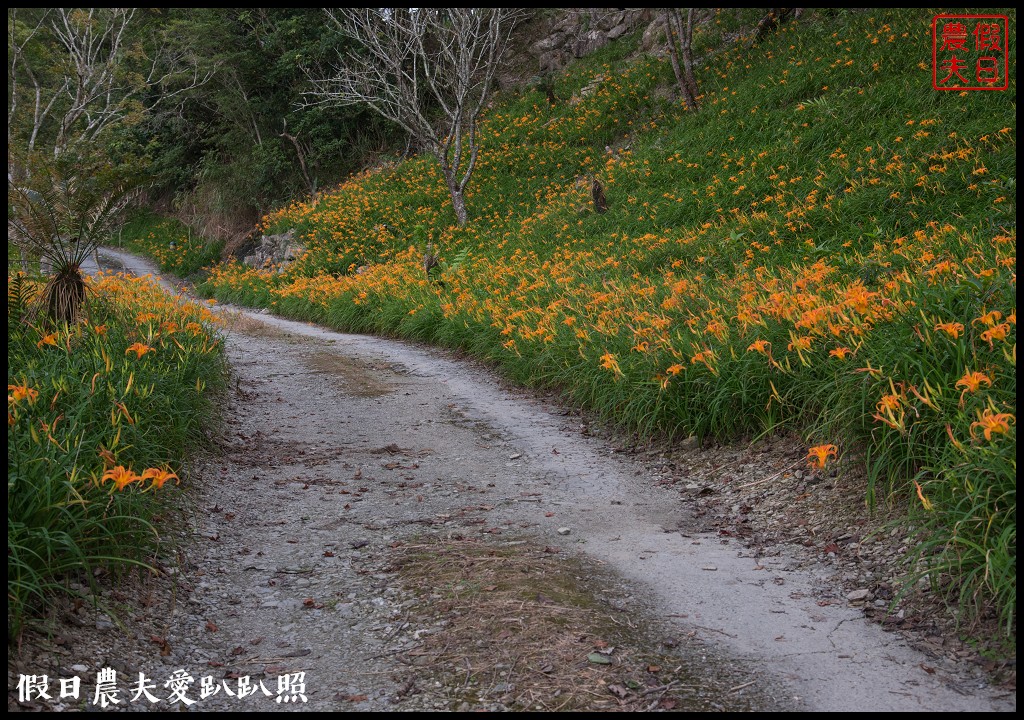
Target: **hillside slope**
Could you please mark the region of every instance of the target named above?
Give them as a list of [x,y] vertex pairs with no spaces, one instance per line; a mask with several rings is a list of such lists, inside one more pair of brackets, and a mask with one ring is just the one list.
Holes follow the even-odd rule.
[[[471,222],[458,228],[434,160],[420,156],[363,173],[310,202],[297,202],[263,219],[267,232],[295,228],[307,251],[287,268],[252,269],[235,262],[216,267],[204,287],[213,296],[343,328],[413,338],[465,350],[499,364],[516,381],[557,387],[571,398],[639,432],[739,440],[791,428],[807,438],[809,466],[818,473],[842,461],[867,468],[867,501],[892,498],[928,527],[917,553],[970,614],[994,606],[1007,633],[1015,631],[1015,48],[1009,47],[1009,90],[998,92],[941,92],[932,89],[932,14],[921,10],[806,15],[753,47],[742,35],[745,17],[722,11],[696,34],[702,109],[689,113],[673,98],[671,70],[665,57],[627,58],[639,40],[624,40],[572,66],[555,80],[556,105],[532,90],[498,95],[481,126],[485,145],[467,197]],[[438,283],[424,276],[419,235],[431,238],[445,263]],[[590,196],[592,176],[603,184],[610,210],[595,214]]]

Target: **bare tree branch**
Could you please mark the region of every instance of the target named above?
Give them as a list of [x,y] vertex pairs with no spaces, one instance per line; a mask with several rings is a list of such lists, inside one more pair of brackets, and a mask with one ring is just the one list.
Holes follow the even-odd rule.
[[352,9],[326,10],[328,18],[344,36],[354,41],[355,47],[343,56],[327,77],[311,78],[314,87],[307,95],[308,105],[341,105],[364,104],[401,127],[435,156],[439,163],[460,225],[469,221],[463,196],[476,164],[479,151],[477,122],[485,105],[511,31],[521,13],[510,8],[420,8]]
[[[9,90],[8,145],[24,142],[23,150],[33,153],[45,136],[52,157],[57,157],[73,144],[94,142],[106,129],[141,111],[141,96],[147,94],[151,110],[208,81],[212,72],[201,75],[197,64],[190,61],[182,51],[170,51],[168,43],[146,56],[129,39],[128,32],[136,18],[136,10],[131,8],[102,8],[80,9],[59,8],[43,11],[29,30],[15,8],[8,11],[9,39]],[[31,43],[43,41],[43,35],[52,41],[50,67],[28,51]],[[21,120],[22,78],[34,94],[31,119]],[[13,142],[18,125],[27,125],[23,140]]]

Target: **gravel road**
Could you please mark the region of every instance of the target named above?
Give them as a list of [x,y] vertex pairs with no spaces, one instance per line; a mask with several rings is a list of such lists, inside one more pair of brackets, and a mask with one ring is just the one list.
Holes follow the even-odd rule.
[[[809,564],[783,547],[760,553],[710,528],[699,504],[676,483],[659,482],[658,458],[638,458],[589,433],[586,420],[545,398],[514,389],[486,369],[447,353],[387,339],[341,333],[238,308],[219,308],[227,321],[226,348],[233,375],[217,451],[189,467],[188,513],[195,535],[168,581],[144,584],[128,593],[108,588],[102,599],[125,610],[120,615],[76,607],[64,613],[52,638],[41,639],[9,662],[9,689],[28,668],[58,677],[78,673],[89,688],[98,668],[111,667],[134,682],[141,671],[161,687],[177,669],[192,675],[192,710],[294,710],[555,709],[553,698],[522,695],[529,677],[512,662],[483,678],[454,681],[456,671],[425,651],[451,628],[454,616],[430,614],[447,590],[440,586],[425,594],[394,573],[397,552],[415,542],[469,542],[550,555],[549,572],[570,574],[595,605],[634,628],[634,652],[673,653],[689,679],[668,688],[681,704],[651,704],[650,709],[849,711],[1013,711],[1016,693],[990,686],[966,665],[922,654],[904,637],[868,620],[825,562]],[[613,709],[652,691],[586,675],[606,697],[594,706]],[[777,456],[744,465],[744,479],[754,485],[776,473]],[[693,446],[679,451],[690,464],[715,466],[717,449]],[[146,262],[106,249],[101,255],[138,274],[153,271]],[[244,699],[229,694],[249,674],[267,687]],[[119,708],[139,710],[152,706],[125,689]],[[199,700],[201,675],[211,676],[219,692]],[[301,699],[294,684],[277,685],[304,672]],[[137,600],[144,590],[157,598],[147,606]],[[707,483],[694,476],[687,486],[691,491]],[[54,701],[49,708],[77,707]]]

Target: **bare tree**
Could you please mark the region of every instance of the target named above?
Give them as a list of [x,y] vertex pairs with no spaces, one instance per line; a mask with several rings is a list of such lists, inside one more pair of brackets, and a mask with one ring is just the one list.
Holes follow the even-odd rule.
[[[688,8],[685,25],[682,18],[682,14],[680,8],[666,8],[663,21],[667,39],[671,64],[679,86],[688,109],[695,111],[699,109],[697,102],[699,93],[694,74],[692,46],[692,37],[694,8]],[[679,67],[681,58],[683,65]]]
[[308,146],[300,141],[297,136],[287,133],[287,119],[282,117],[282,131],[279,136],[286,139],[292,143],[296,151],[302,175],[311,196],[316,195],[317,185],[316,178],[312,177],[309,171],[306,159],[308,152]]
[[207,80],[170,38],[144,46],[130,36],[137,10],[125,8],[8,9],[8,185],[9,235],[20,246],[22,267],[27,269],[30,249],[51,265],[55,274],[44,295],[52,319],[69,322],[76,318],[85,293],[79,265],[120,221],[138,180],[130,163],[109,161],[106,142],[109,131],[139,122],[146,113]]
[[464,194],[473,172],[479,151],[478,120],[488,98],[494,77],[519,12],[510,8],[470,8],[368,9],[352,8],[326,12],[329,18],[345,36],[355,41],[355,47],[344,55],[326,78],[315,79],[308,97],[311,104],[337,105],[364,104],[403,128],[438,160],[459,224],[464,225],[468,220]]
[[149,111],[208,81],[210,74],[201,77],[197,64],[189,60],[170,40],[145,51],[128,36],[136,14],[134,8],[57,8],[26,12],[15,8],[8,9],[9,65],[8,144],[30,154],[44,146],[55,158],[74,144],[95,143],[107,128],[142,117],[142,95],[146,95]]

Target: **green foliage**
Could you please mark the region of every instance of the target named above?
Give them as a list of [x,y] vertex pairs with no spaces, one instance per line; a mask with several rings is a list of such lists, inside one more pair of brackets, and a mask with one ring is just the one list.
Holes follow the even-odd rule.
[[23,155],[19,164],[22,177],[8,184],[9,224],[16,242],[36,253],[54,274],[41,294],[46,316],[55,323],[75,323],[84,298],[84,282],[80,272],[81,264],[118,225],[136,187],[136,181],[128,169],[116,165],[95,149],[76,148],[66,150],[54,159],[38,153]]
[[[273,307],[283,313],[356,331],[396,334],[455,347],[494,361],[518,381],[551,386],[635,430],[737,439],[789,428],[803,433],[817,463],[856,462],[866,470],[865,500],[904,506],[925,529],[916,552],[924,571],[962,603],[965,618],[987,604],[997,608],[1008,631],[1015,630],[1015,81],[1006,92],[937,92],[931,88],[931,14],[915,10],[864,11],[788,23],[753,49],[744,37],[752,11],[720,11],[694,34],[702,109],[687,113],[665,91],[674,81],[664,58],[620,59],[612,51],[569,67],[554,83],[573,100],[551,105],[535,87],[499,97],[480,126],[484,145],[468,202],[472,222],[454,228],[442,177],[421,158],[358,175],[313,201],[291,205],[264,217],[263,228],[296,228],[310,251],[282,274],[261,273],[233,265],[216,268],[204,287],[221,299]],[[449,261],[441,286],[423,277],[422,249],[402,234],[381,230],[385,222],[404,228],[420,225]],[[597,175],[606,190],[609,212],[592,213],[589,178]]]
[[118,234],[118,244],[126,249],[154,259],[162,270],[182,278],[186,278],[219,261],[224,245],[223,241],[209,240],[179,221],[169,218],[163,218],[144,209],[134,213]]
[[8,292],[7,299],[9,335],[13,328],[24,321],[29,311],[31,301],[35,294],[35,289],[24,273],[19,272],[8,276]]
[[172,487],[157,487],[201,439],[200,429],[212,416],[211,392],[224,385],[221,351],[207,310],[181,305],[148,280],[107,277],[94,283],[89,323],[43,329],[17,319],[31,290],[23,278],[9,278],[8,309],[8,629],[16,636],[25,617],[38,613],[52,593],[67,592],[70,575],[90,583],[96,568],[119,568],[149,563],[161,538],[154,530],[155,517],[166,510]]
[[[358,108],[305,107],[302,93],[309,88],[309,79],[344,46],[319,8],[168,9],[162,21],[175,28],[176,42],[183,43],[212,79],[185,95],[178,112],[152,114],[135,135],[134,142],[147,153],[152,162],[155,195],[172,198],[178,206],[193,208],[203,217],[216,219],[230,229],[248,229],[263,212],[293,197],[310,194],[345,177],[375,153],[385,152],[405,139],[375,114]],[[307,166],[308,178],[302,172],[299,152]]]

